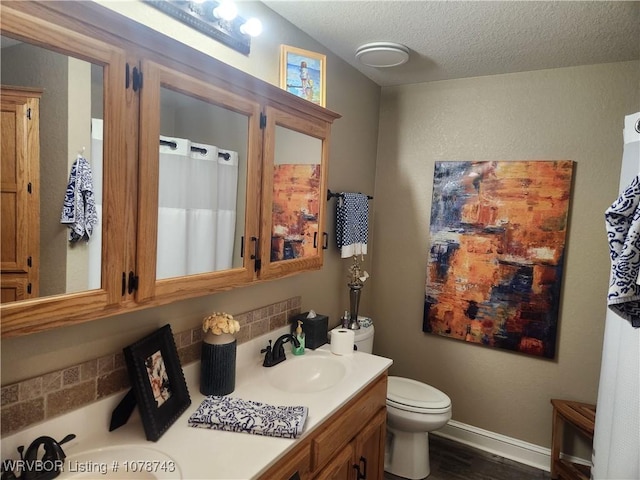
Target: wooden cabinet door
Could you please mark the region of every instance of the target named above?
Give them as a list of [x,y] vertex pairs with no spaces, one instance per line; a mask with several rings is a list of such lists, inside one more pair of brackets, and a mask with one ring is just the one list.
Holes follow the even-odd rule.
[[140,277],[136,298],[138,302],[164,303],[211,293],[254,281],[254,254],[256,246],[250,240],[258,236],[259,215],[260,106],[257,102],[224,90],[196,77],[151,61],[143,61],[142,66],[145,81],[140,98],[140,173],[138,190],[137,263],[136,274]]
[[259,477],[263,480],[308,480],[311,478],[310,465],[310,444],[305,442],[302,446],[279,462]]
[[0,138],[2,139],[0,177],[1,185],[1,228],[2,236],[0,261],[2,272],[2,304],[38,296],[39,232],[39,102],[41,92],[35,89],[1,88],[1,131]]
[[386,409],[384,408],[379,411],[361,432],[355,437],[355,453],[354,464],[358,466],[357,472],[360,472],[358,478],[364,480],[382,480],[384,475],[384,453],[386,429]]
[[268,106],[264,109],[266,117],[263,145],[264,165],[262,183],[262,208],[260,250],[260,278],[265,279],[286,276],[303,271],[321,268],[323,263],[323,251],[328,241],[325,227],[328,151],[330,124],[321,120],[308,118]]
[[[23,270],[26,261],[30,277],[25,287],[21,282],[3,283],[3,300],[0,310],[2,338],[23,335],[81,322],[114,313],[114,306],[122,301],[122,284],[123,260],[125,253],[123,226],[135,216],[124,207],[125,186],[121,174],[132,161],[124,141],[126,116],[130,114],[125,104],[125,56],[123,50],[105,41],[105,37],[92,32],[81,22],[70,22],[62,15],[37,2],[1,2],[0,7],[0,30],[3,37],[19,39],[18,43],[3,50],[3,65],[11,65],[3,71],[3,82],[22,85],[34,85],[44,89],[38,111],[31,107],[31,117],[40,119],[40,139],[43,155],[29,155],[39,159],[27,178],[23,170],[9,186],[5,156],[7,143],[11,137],[5,134],[5,121],[10,113],[2,109],[2,245],[3,279],[10,280],[3,273],[7,249],[16,251],[13,270]],[[101,173],[102,221],[93,231],[91,246],[95,245],[96,233],[100,227],[101,245],[94,249],[100,259],[97,266],[88,261],[81,264],[74,261],[76,255],[87,253],[84,249],[70,248],[65,228],[60,226],[60,213],[65,196],[71,163],[86,145],[91,151],[93,116],[104,119],[100,151],[104,169]],[[57,68],[78,73],[73,75],[74,85],[81,80],[85,89],[67,94],[70,82],[60,80],[61,75],[48,75],[46,69],[53,60]],[[30,187],[32,193],[26,198],[37,204],[25,215],[14,207],[15,219],[4,213],[10,210],[9,192],[15,205]],[[69,288],[69,280],[88,279],[88,268],[97,273],[99,286]],[[100,99],[93,99],[93,82],[101,78]],[[14,240],[5,224],[9,219],[19,227]],[[24,238],[34,237],[31,253],[26,252]],[[83,126],[80,132],[57,126],[70,124]],[[62,115],[72,104],[77,106],[70,117]],[[21,155],[19,145],[8,145]],[[79,102],[80,94],[91,102]],[[27,298],[19,292],[28,294],[31,282],[31,296]],[[15,119],[25,118],[17,110]],[[85,4],[77,3],[78,10],[82,10]],[[55,79],[57,91],[50,87]],[[94,187],[98,184],[94,175]]]
[[314,480],[383,480],[384,472],[384,442],[386,430],[386,409],[381,409],[356,436],[352,441],[339,451],[314,478]]
[[314,480],[350,480],[355,479],[355,470],[353,466],[354,453],[353,442],[346,445],[322,470],[319,474],[314,477]]

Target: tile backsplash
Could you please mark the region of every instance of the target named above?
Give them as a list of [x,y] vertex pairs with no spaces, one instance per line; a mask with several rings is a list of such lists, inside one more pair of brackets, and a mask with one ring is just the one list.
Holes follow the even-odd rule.
[[[122,350],[112,354],[16,383],[4,386],[1,390],[1,412],[0,435],[5,436],[39,422],[74,410],[113,394],[131,388]],[[235,336],[240,344],[286,325],[289,318],[301,312],[301,297],[293,297],[250,311],[234,315],[241,325],[241,329]],[[182,366],[199,360],[203,333],[200,325],[194,328],[181,332],[173,332],[176,345]]]

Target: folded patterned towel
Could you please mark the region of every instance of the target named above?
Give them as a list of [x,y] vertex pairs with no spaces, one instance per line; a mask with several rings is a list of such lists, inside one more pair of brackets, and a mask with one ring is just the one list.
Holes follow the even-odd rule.
[[308,413],[308,408],[303,406],[276,406],[224,396],[207,396],[194,413],[190,417],[188,421],[189,426],[236,432],[242,432],[260,435],[287,438],[295,438],[301,435]]

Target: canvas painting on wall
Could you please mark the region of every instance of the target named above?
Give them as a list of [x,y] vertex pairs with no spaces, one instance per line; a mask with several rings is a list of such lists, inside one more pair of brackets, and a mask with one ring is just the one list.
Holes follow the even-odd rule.
[[326,56],[321,54],[286,45],[281,45],[280,60],[280,87],[295,95],[324,107],[326,103]]
[[574,161],[536,161],[436,162],[435,168],[430,226],[430,249],[428,257],[424,305],[423,331],[464,341],[549,358],[555,358],[557,331],[569,207]]

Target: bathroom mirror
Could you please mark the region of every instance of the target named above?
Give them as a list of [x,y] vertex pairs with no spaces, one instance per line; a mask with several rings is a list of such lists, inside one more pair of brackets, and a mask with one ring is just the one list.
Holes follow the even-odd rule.
[[249,118],[245,115],[203,99],[162,86],[160,90],[161,116],[160,126],[157,251],[156,280],[233,269],[242,266],[241,246],[244,233]]
[[[3,34],[1,38],[1,59],[0,84],[42,89],[39,112],[40,149],[39,168],[40,173],[39,192],[40,198],[39,213],[40,247],[30,260],[39,267],[39,282],[33,286],[37,298],[101,288],[102,186],[103,170],[102,165],[103,67],[83,60],[10,38]],[[79,154],[85,157],[90,167],[97,221],[91,236],[76,242],[69,242],[69,227],[61,222],[61,214],[72,166]],[[2,231],[2,242],[6,238]]]
[[319,219],[321,204],[323,197],[321,193],[322,161],[323,140],[276,124],[275,131],[275,150],[273,170],[272,225],[270,262],[312,257],[317,255],[318,249],[323,243],[323,232],[319,232]]

